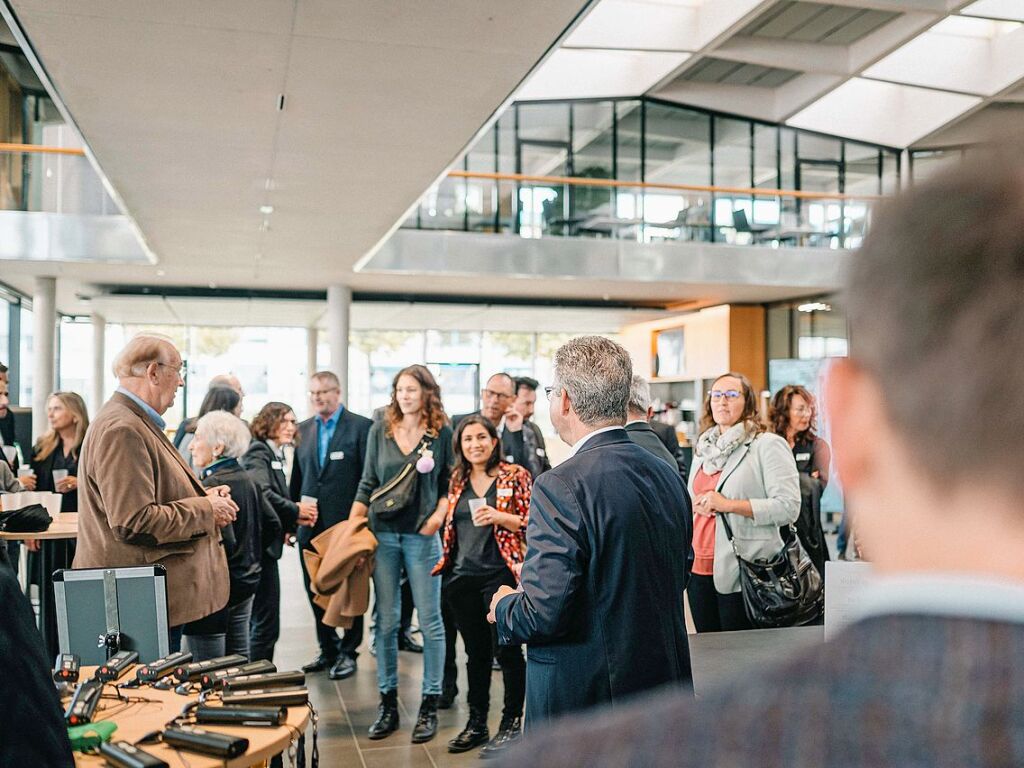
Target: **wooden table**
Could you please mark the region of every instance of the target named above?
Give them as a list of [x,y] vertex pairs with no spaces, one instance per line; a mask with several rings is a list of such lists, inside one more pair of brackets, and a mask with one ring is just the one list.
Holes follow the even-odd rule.
[[[249,747],[245,755],[228,761],[189,751],[177,751],[161,743],[139,745],[143,749],[161,758],[172,767],[207,768],[219,767],[240,768],[257,765],[287,750],[292,740],[305,730],[310,718],[309,709],[304,707],[288,707],[287,726],[275,727],[247,727],[203,725],[202,729],[248,739]],[[152,731],[161,729],[179,714],[186,705],[198,699],[198,694],[183,697],[172,690],[162,691],[146,685],[133,689],[122,689],[121,693],[132,699],[147,699],[127,704],[108,697],[113,692],[108,684],[105,690],[106,695],[95,715],[95,721],[110,720],[118,725],[110,740],[135,742]],[[76,766],[104,766],[106,761],[100,756],[75,753]],[[96,667],[82,667],[82,681],[92,677]],[[124,682],[135,679],[134,665],[119,681]],[[65,698],[61,703],[66,707],[69,699]]]
[[78,538],[78,513],[59,513],[54,518],[47,530],[33,533],[17,532],[0,532],[0,541],[23,541],[36,540],[40,542],[39,560],[39,627],[48,657],[54,659],[58,651],[53,584],[53,563],[58,559],[70,567],[68,542]]

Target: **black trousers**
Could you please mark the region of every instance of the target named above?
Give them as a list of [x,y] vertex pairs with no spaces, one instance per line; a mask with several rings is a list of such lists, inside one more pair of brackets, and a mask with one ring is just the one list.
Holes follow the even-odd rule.
[[447,590],[443,588],[441,605],[443,622],[445,631],[446,647],[442,691],[458,692],[457,679],[458,672],[456,659],[457,649],[457,630],[455,617],[447,597]]
[[275,646],[280,634],[280,585],[278,560],[264,555],[261,561],[261,577],[255,594],[250,625],[250,660],[273,660]]
[[[447,582],[444,587],[458,630],[462,634],[467,653],[468,701],[470,707],[484,715],[488,713],[490,697],[491,667],[496,641],[496,629],[486,619],[492,596],[501,585],[516,586],[515,578],[507,568],[502,568],[501,572],[480,576],[459,576]],[[497,657],[502,669],[504,692],[503,717],[521,717],[525,700],[526,682],[526,666],[521,646],[498,646]]]
[[325,613],[313,600],[313,594],[310,590],[310,580],[302,554],[305,547],[299,549],[300,560],[304,584],[309,602],[314,616],[316,633],[322,656],[331,659],[335,659],[343,653],[353,659],[358,657],[358,648],[361,644],[363,639],[363,616],[358,616],[353,622],[352,627],[344,632],[343,638],[339,636],[335,628],[325,625],[322,620]]
[[710,632],[746,630],[754,628],[746,615],[743,603],[742,593],[723,594],[716,591],[712,576],[692,574],[686,588],[686,593],[697,633]]

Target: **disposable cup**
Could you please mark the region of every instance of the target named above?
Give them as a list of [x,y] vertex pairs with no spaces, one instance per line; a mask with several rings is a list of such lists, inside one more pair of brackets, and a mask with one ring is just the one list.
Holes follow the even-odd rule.
[[473,522],[474,525],[480,527],[488,524],[482,522],[478,522],[478,516],[479,510],[487,505],[486,499],[469,499],[468,504]]
[[18,469],[18,477],[29,476],[33,476],[35,475],[34,471],[31,466],[20,466]]
[[69,473],[67,469],[56,469],[52,471],[52,476],[55,489],[58,484],[69,476]]

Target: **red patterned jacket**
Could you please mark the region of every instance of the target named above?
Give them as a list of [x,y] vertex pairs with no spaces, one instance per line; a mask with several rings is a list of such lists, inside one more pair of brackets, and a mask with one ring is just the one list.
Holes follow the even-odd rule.
[[[518,465],[501,462],[498,466],[496,485],[497,496],[495,510],[518,515],[522,522],[519,532],[514,532],[494,524],[494,536],[501,554],[509,567],[523,562],[532,484],[532,478],[528,470]],[[453,474],[448,493],[448,511],[443,530],[443,555],[432,571],[433,576],[440,574],[451,566],[456,537],[456,529],[453,521],[455,510],[466,484],[465,480],[457,479]]]

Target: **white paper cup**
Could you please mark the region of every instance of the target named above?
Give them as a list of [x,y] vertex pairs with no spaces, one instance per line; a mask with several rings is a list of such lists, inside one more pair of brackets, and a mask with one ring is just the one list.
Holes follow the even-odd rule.
[[64,469],[57,469],[52,471],[52,476],[55,489],[62,480],[66,479],[69,475],[68,470]]
[[478,522],[477,518],[479,510],[487,505],[486,499],[481,499],[469,499],[468,504],[474,526],[482,527],[487,524],[485,523]]
[[13,463],[17,456],[17,450],[15,446],[11,446],[5,445],[3,448],[3,453],[8,463]]
[[31,466],[20,466],[18,470],[18,477],[30,476],[34,476],[34,471]]

